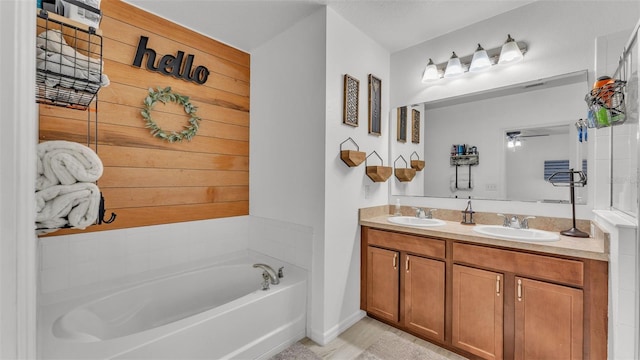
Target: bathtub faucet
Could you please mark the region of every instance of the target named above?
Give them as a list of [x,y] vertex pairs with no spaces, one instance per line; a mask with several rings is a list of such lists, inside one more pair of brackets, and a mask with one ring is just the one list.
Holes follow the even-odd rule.
[[269,276],[271,284],[275,285],[279,284],[280,281],[276,273],[273,268],[272,268],[268,265],[260,263],[258,263],[253,265],[254,268],[260,268],[264,270]]

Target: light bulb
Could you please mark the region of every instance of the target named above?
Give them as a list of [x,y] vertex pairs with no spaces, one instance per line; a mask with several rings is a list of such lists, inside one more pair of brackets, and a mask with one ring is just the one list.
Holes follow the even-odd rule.
[[515,63],[520,61],[523,59],[523,55],[515,40],[509,34],[507,39],[505,43],[503,44],[498,62],[498,64],[504,65],[509,64]]
[[444,75],[445,78],[455,77],[463,74],[464,71],[461,64],[460,60],[457,55],[453,51],[452,55],[447,64]]
[[423,83],[427,82],[432,81],[438,80],[440,77],[438,70],[436,66],[433,62],[431,58],[430,58],[428,63],[423,73],[422,80]]
[[491,62],[485,49],[479,44],[477,48],[473,55],[469,70],[471,72],[476,72],[480,71],[485,70],[491,67]]

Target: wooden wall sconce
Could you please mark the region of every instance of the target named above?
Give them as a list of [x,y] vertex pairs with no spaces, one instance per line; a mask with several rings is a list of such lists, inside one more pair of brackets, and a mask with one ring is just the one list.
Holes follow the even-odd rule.
[[[411,168],[415,169],[417,171],[421,171],[424,169],[425,165],[425,161],[419,159],[419,156],[415,150],[410,156],[410,160]],[[415,155],[416,159],[413,159],[414,155]]]
[[[394,170],[396,178],[401,182],[409,182],[415,177],[416,173],[416,169],[408,167],[408,165],[405,158],[401,155],[395,159],[394,164]],[[396,164],[398,160],[402,160],[405,164],[405,168],[400,168],[396,167]]]
[[392,172],[392,168],[387,166],[383,166],[383,162],[382,158],[378,155],[376,151],[374,151],[370,154],[369,154],[365,160],[365,164],[368,158],[368,157],[374,154],[377,156],[381,163],[381,166],[372,166],[366,165],[366,173],[369,178],[374,182],[384,182],[391,176]]

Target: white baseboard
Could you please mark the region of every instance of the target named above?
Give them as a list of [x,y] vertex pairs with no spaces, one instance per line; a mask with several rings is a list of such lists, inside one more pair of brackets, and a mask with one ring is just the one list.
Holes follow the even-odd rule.
[[323,333],[320,333],[312,330],[308,335],[311,340],[320,345],[323,346],[327,345],[328,343],[336,338],[343,332],[352,326],[360,320],[366,316],[366,312],[359,310],[348,317],[330,329]]

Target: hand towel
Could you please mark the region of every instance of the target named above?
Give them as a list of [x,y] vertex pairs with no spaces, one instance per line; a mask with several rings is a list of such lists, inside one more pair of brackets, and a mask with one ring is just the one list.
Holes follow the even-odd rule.
[[74,142],[60,141],[53,141],[43,142],[37,145],[38,164],[37,164],[38,176],[36,180],[36,190],[42,190],[58,184],[69,185],[78,182],[94,182],[98,180],[103,172],[103,165],[97,154],[90,148],[84,145]]
[[74,228],[83,229],[95,223],[98,217],[100,201],[100,192],[96,184],[90,183],[83,183],[81,182],[70,185],[58,185],[50,187],[35,193],[36,205],[36,226],[38,231],[47,229],[58,228],[67,224]]

